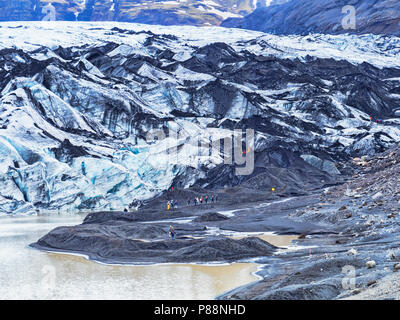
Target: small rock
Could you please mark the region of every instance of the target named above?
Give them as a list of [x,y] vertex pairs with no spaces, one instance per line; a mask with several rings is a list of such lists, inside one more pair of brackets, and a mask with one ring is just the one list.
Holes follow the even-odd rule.
[[389,250],[386,255],[386,259],[389,261],[391,260],[395,260],[396,258],[396,257],[393,251],[391,250]]
[[383,197],[383,196],[382,192],[379,192],[377,193],[371,197],[373,198],[371,199],[375,200],[379,198]]
[[346,219],[348,219],[352,217],[352,213],[346,213],[345,218]]
[[347,209],[347,208],[344,204],[339,210],[339,211],[343,211]]
[[396,272],[400,270],[400,263],[396,263],[398,264],[395,264],[393,269],[395,273]]
[[378,282],[375,280],[370,280],[367,285],[369,287],[376,284]]
[[376,262],[373,260],[366,262],[366,264],[367,268],[371,269],[376,267]]
[[347,252],[347,254],[356,256],[358,254],[357,250],[356,250],[353,248],[351,249]]

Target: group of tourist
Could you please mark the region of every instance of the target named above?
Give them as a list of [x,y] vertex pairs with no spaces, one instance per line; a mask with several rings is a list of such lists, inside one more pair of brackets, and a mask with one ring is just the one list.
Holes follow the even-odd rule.
[[[204,195],[206,196],[194,197],[193,199],[189,197],[187,199],[187,206],[191,206],[192,205],[196,206],[210,203],[214,203],[218,202],[218,195]],[[167,211],[173,211],[173,210],[178,208],[178,201],[176,200],[171,200],[167,201]],[[176,238],[176,232],[172,225],[171,227],[170,225],[169,231],[169,235],[170,239],[175,240]],[[171,188],[170,192],[174,192],[174,188]]]
[[167,202],[167,210],[170,211],[178,208],[178,201],[174,200],[171,200]]
[[[196,206],[206,204],[212,203],[216,203],[218,200],[218,195],[213,195],[209,196],[208,195],[204,196],[196,197],[192,199],[189,196],[187,199],[187,206],[191,206],[192,205]],[[167,211],[171,211],[178,208],[178,201],[176,200],[170,200],[168,201],[167,202]]]
[[[205,195],[207,196],[195,197],[193,200],[193,202],[194,206],[211,203],[213,203],[218,201],[218,195],[210,195],[212,196]],[[187,204],[189,207],[192,203],[192,201],[188,196],[187,200]]]

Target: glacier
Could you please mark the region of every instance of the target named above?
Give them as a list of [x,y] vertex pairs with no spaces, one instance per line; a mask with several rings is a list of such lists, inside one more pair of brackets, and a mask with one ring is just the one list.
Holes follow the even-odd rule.
[[[0,214],[72,213],[99,210],[122,210],[127,207],[138,208],[140,204],[161,194],[173,186],[180,188],[200,187],[221,188],[243,183],[246,187],[270,188],[284,171],[291,193],[299,192],[305,183],[311,184],[326,182],[348,169],[342,164],[350,157],[374,154],[400,142],[399,114],[400,106],[400,38],[372,35],[336,35],[278,36],[252,31],[214,27],[170,27],[108,22],[3,22],[0,28]],[[225,165],[221,154],[208,155],[207,141],[230,137],[234,129],[255,128],[256,170],[248,177],[235,177],[233,165]],[[153,130],[179,133],[180,139],[171,139],[148,141],[147,134]]]

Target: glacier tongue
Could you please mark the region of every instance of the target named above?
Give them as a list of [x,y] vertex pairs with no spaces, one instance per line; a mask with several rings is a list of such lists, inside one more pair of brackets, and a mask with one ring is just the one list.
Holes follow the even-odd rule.
[[[345,164],[350,157],[373,154],[400,142],[399,114],[400,106],[400,40],[395,37],[310,35],[306,37],[290,36],[281,37],[249,31],[219,28],[167,27],[119,23],[20,22],[0,24],[0,93],[0,213],[71,212],[99,210],[122,210],[134,202],[149,200],[173,186],[181,188],[196,187],[222,188],[239,184],[260,190],[282,185],[288,193],[294,195],[316,184],[327,183],[348,169]],[[209,142],[232,137],[235,130],[255,129],[255,170],[250,176],[235,176],[235,164],[224,164],[221,151],[209,154]],[[148,134],[161,129],[168,139],[149,141]]]

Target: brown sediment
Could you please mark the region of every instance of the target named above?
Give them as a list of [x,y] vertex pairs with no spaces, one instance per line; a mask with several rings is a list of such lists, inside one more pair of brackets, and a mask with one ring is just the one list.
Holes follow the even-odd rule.
[[[273,245],[273,246],[280,247],[287,247],[291,245],[292,245],[292,241],[295,240],[299,239],[299,235],[280,235],[268,233],[263,233],[265,234],[256,235],[252,235]],[[243,236],[237,236],[231,238],[237,240],[249,237],[245,235]]]
[[[157,299],[212,299],[216,296],[240,286],[256,281],[259,278],[254,275],[258,268],[258,265],[253,263],[239,263],[215,265],[179,264],[166,264],[139,266],[130,266],[108,265],[101,264],[90,261],[83,257],[67,254],[47,253],[48,257],[57,270],[68,270],[68,272],[57,272],[58,281],[68,283],[72,282],[78,276],[90,275],[91,279],[95,278],[98,281],[107,281],[110,276],[123,279],[124,277],[128,283],[132,281],[132,297],[142,299],[151,298],[152,294]],[[174,290],[171,292],[169,289],[169,283],[173,283]],[[146,279],[147,283],[143,281],[139,279]],[[140,288],[136,285],[140,282]]]

